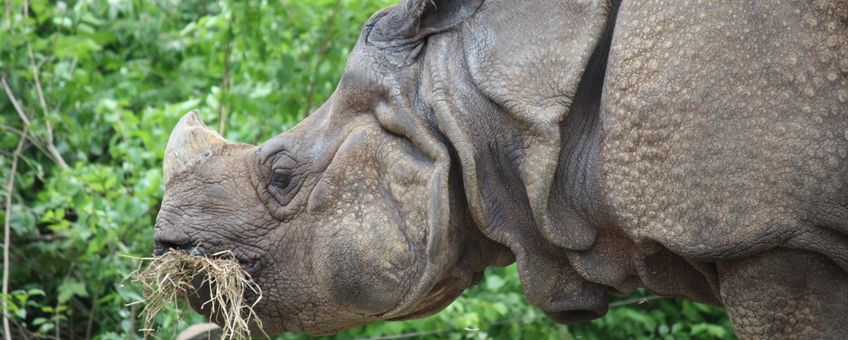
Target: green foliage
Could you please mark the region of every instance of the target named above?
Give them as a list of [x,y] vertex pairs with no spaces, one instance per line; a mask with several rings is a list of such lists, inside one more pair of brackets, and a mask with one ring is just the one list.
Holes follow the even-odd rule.
[[[0,97],[0,177],[4,184],[9,177],[13,151],[25,128],[31,136],[20,161],[11,208],[10,293],[4,297],[9,305],[13,332],[24,332],[36,338],[83,336],[105,339],[139,337],[138,287],[123,282],[138,263],[133,258],[151,254],[152,230],[162,193],[161,159],[170,128],[188,110],[198,108],[212,127],[223,128],[226,138],[248,143],[256,143],[290,127],[327,98],[343,72],[345,60],[365,20],[378,9],[392,4],[389,0],[238,1],[232,0],[156,0],[64,1],[30,0],[5,0],[0,16],[0,70],[31,124],[25,124],[4,92]],[[600,320],[572,326],[556,325],[525,301],[513,267],[490,270],[483,281],[437,315],[420,320],[375,323],[347,331],[336,338],[389,336],[409,333],[440,338],[526,337],[531,338],[729,338],[733,333],[721,309],[673,299],[658,299],[639,304],[621,304]],[[159,317],[162,338],[172,338],[178,331],[203,318],[177,306]],[[280,338],[301,338],[290,334]]]

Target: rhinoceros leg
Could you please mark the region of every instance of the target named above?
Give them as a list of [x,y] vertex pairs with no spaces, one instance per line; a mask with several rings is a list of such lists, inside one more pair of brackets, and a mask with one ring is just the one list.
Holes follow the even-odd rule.
[[739,260],[718,263],[721,297],[739,337],[745,339],[777,338],[784,339],[827,339],[844,338],[848,333],[848,283],[848,274],[825,256],[800,250],[775,249],[760,255]]

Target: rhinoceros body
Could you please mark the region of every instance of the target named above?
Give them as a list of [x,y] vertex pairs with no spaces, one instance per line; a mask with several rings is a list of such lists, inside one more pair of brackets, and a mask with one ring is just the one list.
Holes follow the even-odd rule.
[[580,322],[604,315],[609,293],[626,294],[641,286],[661,295],[679,296],[725,306],[741,337],[837,338],[848,333],[848,3],[842,0],[766,2],[622,1],[407,1],[376,14],[366,23],[337,90],[327,102],[296,127],[258,146],[227,143],[190,113],[174,128],[165,161],[166,191],[156,229],[157,251],[200,243],[204,251],[232,250],[267,294],[256,306],[268,332],[299,331],[324,334],[374,320],[419,317],[437,312],[480,278],[485,267],[516,262],[528,300],[558,322]]

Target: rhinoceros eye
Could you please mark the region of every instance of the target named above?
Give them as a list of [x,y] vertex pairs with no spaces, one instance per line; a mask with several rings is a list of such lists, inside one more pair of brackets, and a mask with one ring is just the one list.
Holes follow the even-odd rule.
[[292,174],[285,170],[278,169],[273,172],[271,180],[271,184],[276,187],[280,189],[285,189],[291,184],[292,180]]

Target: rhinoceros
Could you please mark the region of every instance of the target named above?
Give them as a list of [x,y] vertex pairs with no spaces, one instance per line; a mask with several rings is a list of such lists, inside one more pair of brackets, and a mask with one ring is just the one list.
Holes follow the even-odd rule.
[[155,254],[202,243],[202,253],[230,250],[265,293],[255,308],[267,333],[302,332],[326,334],[376,320],[414,319],[436,313],[481,279],[486,267],[515,263],[528,301],[556,322],[574,324],[605,315],[610,294],[629,294],[641,286],[658,295],[681,297],[726,307],[738,337],[840,338],[848,334],[848,0],[785,1],[405,0],[379,12],[366,21],[334,94],[296,126],[257,146],[228,142],[201,122],[196,112],[185,115],[171,133],[164,160],[165,193],[155,228]]

